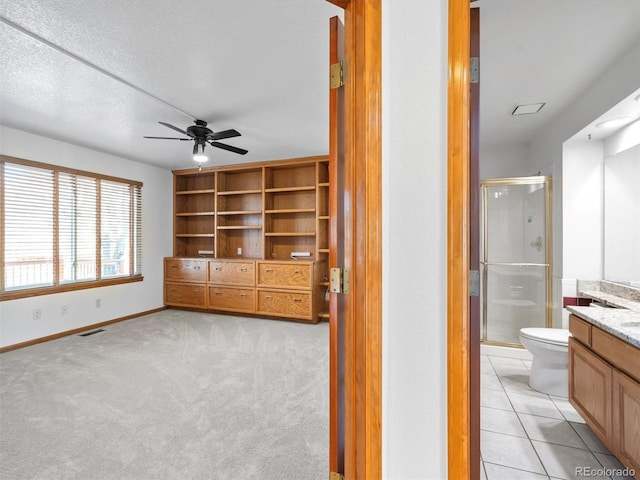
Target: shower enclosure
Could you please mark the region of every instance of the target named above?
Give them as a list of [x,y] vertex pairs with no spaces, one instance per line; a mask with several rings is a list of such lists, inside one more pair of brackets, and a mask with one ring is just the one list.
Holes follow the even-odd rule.
[[551,327],[551,251],[550,178],[542,176],[525,177],[485,180],[481,181],[482,203],[481,266],[482,296],[482,343],[506,346],[521,346],[519,339],[519,330],[524,327]]

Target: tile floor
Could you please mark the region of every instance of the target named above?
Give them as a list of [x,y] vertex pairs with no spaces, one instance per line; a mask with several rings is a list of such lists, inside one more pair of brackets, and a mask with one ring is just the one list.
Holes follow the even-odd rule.
[[566,399],[542,394],[531,389],[528,384],[531,361],[505,357],[481,355],[481,478],[488,480],[515,480],[576,479],[584,478],[599,479],[630,479],[634,477],[621,475],[596,476],[603,473],[614,474],[616,469],[623,470],[623,466],[597,438]]

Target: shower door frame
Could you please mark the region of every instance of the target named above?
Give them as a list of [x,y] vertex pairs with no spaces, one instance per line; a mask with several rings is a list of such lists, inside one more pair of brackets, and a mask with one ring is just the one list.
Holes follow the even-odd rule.
[[[488,266],[540,266],[546,268],[545,283],[545,326],[549,329],[552,325],[553,302],[552,297],[553,293],[552,278],[553,267],[552,244],[552,224],[551,207],[552,203],[551,176],[536,176],[502,178],[496,179],[480,180],[482,200],[482,258],[480,262],[482,269],[482,344],[509,347],[524,348],[521,344],[515,343],[493,341],[487,340],[487,288]],[[545,221],[545,263],[507,262],[487,262],[488,250],[488,233],[487,222],[488,218],[487,193],[489,187],[498,186],[510,186],[513,185],[543,185],[545,189],[545,205],[544,209]]]

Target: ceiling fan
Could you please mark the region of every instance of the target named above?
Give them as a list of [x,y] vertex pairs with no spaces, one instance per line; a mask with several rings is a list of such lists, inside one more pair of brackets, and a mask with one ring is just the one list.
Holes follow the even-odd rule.
[[178,141],[194,141],[193,155],[193,159],[198,162],[203,162],[209,160],[204,152],[204,148],[207,143],[212,146],[242,155],[245,155],[249,151],[226,144],[218,142],[218,140],[240,136],[242,135],[234,129],[224,130],[225,131],[214,132],[207,127],[207,122],[202,120],[195,120],[195,125],[187,127],[186,131],[165,122],[157,122],[163,125],[189,137],[190,138],[166,137],[143,136],[144,138],[151,139],[180,140]]

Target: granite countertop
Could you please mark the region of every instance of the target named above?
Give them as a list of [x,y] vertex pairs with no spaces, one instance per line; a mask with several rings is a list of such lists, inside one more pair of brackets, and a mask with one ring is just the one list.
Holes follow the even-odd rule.
[[[638,308],[638,302],[633,302],[635,309],[621,308],[612,308],[588,306],[566,306],[567,310],[588,322],[637,347],[640,348],[640,308]],[[598,300],[602,301],[602,295],[607,295],[600,292],[594,292],[598,294]],[[618,302],[625,299],[616,298]],[[585,296],[590,292],[582,292]],[[610,304],[615,305],[612,301]]]
[[623,298],[619,296],[597,290],[587,290],[579,292],[581,296],[593,299],[603,304],[629,310],[640,311],[640,304],[639,302]]

